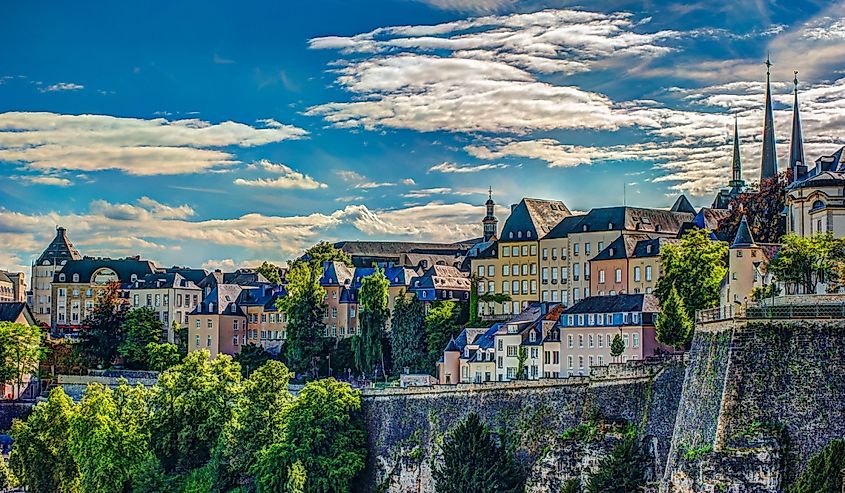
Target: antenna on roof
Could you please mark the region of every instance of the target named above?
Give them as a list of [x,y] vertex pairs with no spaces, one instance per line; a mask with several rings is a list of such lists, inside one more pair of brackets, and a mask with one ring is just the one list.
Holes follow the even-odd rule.
[[625,206],[627,205],[626,196],[626,189],[627,185],[624,181],[623,183],[623,206]]

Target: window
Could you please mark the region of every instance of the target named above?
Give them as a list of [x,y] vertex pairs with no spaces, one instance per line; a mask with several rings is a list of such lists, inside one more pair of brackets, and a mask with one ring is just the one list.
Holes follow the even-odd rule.
[[491,294],[494,293],[495,289],[495,283],[492,281],[488,281],[487,291]]
[[579,255],[579,245],[578,243],[574,243],[573,246],[573,255]]
[[552,248],[552,260],[556,260],[557,258],[557,248]]
[[[526,280],[524,280],[521,282],[522,286],[522,294],[526,294],[529,293],[528,286],[528,281]],[[535,291],[536,293],[536,289],[535,287]]]
[[616,270],[615,268],[614,277],[615,283],[621,283],[622,281],[622,273],[621,269],[617,268]]
[[[511,250],[507,247],[503,247],[505,248],[502,248],[502,256],[505,257],[509,257],[510,251]],[[511,234],[512,236],[512,233]]]
[[199,347],[200,345],[200,337],[201,336],[197,335],[195,337],[195,347]]
[[502,276],[509,276],[510,274],[510,264],[504,264],[502,267]]
[[590,255],[591,253],[591,244],[590,242],[586,242],[584,247],[585,255]]
[[78,273],[74,273],[72,277],[73,282],[79,282],[79,275]]
[[135,307],[139,306],[139,296],[140,295],[136,294],[134,295],[133,296],[133,304]]
[[632,342],[633,348],[639,348],[639,334],[635,333],[633,334],[632,335]]
[[574,288],[573,291],[573,302],[576,303],[580,300],[580,295],[579,288]]
[[512,294],[518,294],[520,293],[519,288],[519,281],[514,280],[511,284],[512,284]]
[[549,268],[544,266],[541,270],[541,280],[545,285],[548,281]]
[[573,279],[574,281],[578,281],[580,277],[580,263],[576,263],[574,264],[573,265]]
[[594,346],[594,337],[591,333],[588,337],[588,346],[589,348],[593,348]]
[[213,324],[212,325],[212,320],[213,319],[209,318],[207,320],[207,328],[212,328]]
[[207,338],[207,347],[211,347],[212,343],[212,339],[211,335],[208,335]]
[[599,271],[598,282],[602,284],[605,283],[605,270],[603,269]]
[[537,264],[535,263],[531,263],[530,266],[530,274],[532,275],[536,275],[537,273]]
[[200,319],[197,318],[195,321],[195,328],[199,329],[201,324]]
[[518,257],[519,255],[519,248],[518,246],[514,246],[511,248],[512,256],[514,257]]
[[507,348],[507,356],[510,357],[516,357],[518,354],[518,347],[514,345],[509,345]]
[[623,343],[625,348],[628,348],[629,346],[629,335],[627,334],[623,334]]
[[604,345],[603,343],[604,339],[601,335],[598,335],[597,339],[598,347],[603,349]]
[[645,277],[646,281],[651,281],[652,279],[652,266],[646,266],[645,269]]
[[528,246],[527,245],[523,245],[521,251],[521,255],[524,256],[528,256],[529,254]]
[[531,350],[530,357],[533,359],[537,359],[538,357],[538,353],[539,349],[535,347],[536,348],[531,348]]
[[579,348],[583,348],[584,346],[584,338],[582,334],[579,334],[578,337],[578,344]]
[[572,357],[571,355],[567,357],[568,363],[568,367],[569,369],[573,369],[573,355]]
[[532,294],[536,294],[537,292],[537,281],[532,279],[530,282],[530,293]]
[[601,252],[604,248],[604,243],[603,241],[599,241],[598,244],[598,251]]
[[521,267],[521,274],[524,276],[528,275],[529,271],[528,270],[528,264],[522,264]]
[[495,275],[495,266],[493,265],[488,265],[487,267],[487,271],[488,277],[494,277]]
[[506,294],[510,293],[510,283],[507,281],[503,281],[502,284],[502,292]]
[[477,269],[477,273],[478,277],[484,277],[484,274],[485,270],[483,265],[479,265]]
[[568,346],[569,348],[573,348],[573,335],[569,334],[571,335],[568,335]]
[[638,266],[637,265],[634,269],[634,281],[636,282],[640,282],[641,280],[641,268]]
[[584,358],[583,356],[579,356],[578,359],[579,365],[579,369],[583,369],[584,367]]
[[542,251],[542,260],[547,260],[548,258],[548,248],[543,248]]

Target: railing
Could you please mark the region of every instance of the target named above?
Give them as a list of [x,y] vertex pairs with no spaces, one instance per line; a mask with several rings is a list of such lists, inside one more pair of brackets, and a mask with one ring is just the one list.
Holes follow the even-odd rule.
[[709,309],[699,310],[696,314],[696,324],[703,324],[739,318],[754,319],[845,319],[845,303],[803,303],[799,301],[793,303],[783,304],[760,303],[754,304],[736,304]]
[[746,309],[745,305],[739,305],[733,304],[709,309],[699,310],[696,314],[696,324],[715,322],[732,319],[743,316]]

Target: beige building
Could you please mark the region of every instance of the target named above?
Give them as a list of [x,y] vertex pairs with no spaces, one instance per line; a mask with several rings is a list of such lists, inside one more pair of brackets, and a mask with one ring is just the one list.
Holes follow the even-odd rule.
[[68,260],[78,260],[82,258],[68,238],[66,229],[62,227],[57,227],[55,237],[44,251],[32,264],[31,287],[32,295],[30,300],[32,309],[39,324],[48,326],[52,325],[53,296],[52,287],[54,276]]
[[819,158],[813,170],[795,181],[787,188],[786,202],[787,212],[787,228],[788,232],[807,237],[820,233],[830,232],[836,237],[845,237],[845,164],[841,163],[845,146],[832,155]]
[[243,288],[236,284],[220,284],[212,287],[210,292],[188,316],[188,351],[195,351],[203,349],[208,350],[212,359],[221,354],[233,355],[237,353],[245,342],[248,328],[246,311],[237,302]]
[[744,305],[751,300],[752,291],[757,287],[762,287],[772,282],[772,276],[767,273],[767,266],[778,250],[780,245],[764,244],[759,244],[755,242],[745,216],[743,216],[735,238],[729,249],[729,259],[727,281],[723,284],[721,292],[721,306]]
[[27,302],[26,287],[24,275],[22,272],[10,272],[0,270],[0,302]]
[[177,335],[173,329],[174,323],[184,327],[188,326],[188,316],[199,304],[202,299],[202,290],[192,281],[187,279],[177,272],[157,272],[143,277],[128,285],[127,289],[131,308],[148,307],[154,311],[163,328],[163,340],[175,344]]

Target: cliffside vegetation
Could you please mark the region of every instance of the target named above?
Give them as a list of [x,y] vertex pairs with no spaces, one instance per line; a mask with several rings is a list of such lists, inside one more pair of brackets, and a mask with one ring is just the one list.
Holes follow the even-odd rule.
[[806,469],[788,490],[789,493],[841,493],[843,484],[843,475],[845,471],[845,440],[833,440],[822,450],[811,457]]

